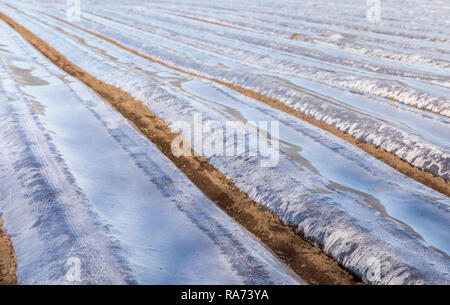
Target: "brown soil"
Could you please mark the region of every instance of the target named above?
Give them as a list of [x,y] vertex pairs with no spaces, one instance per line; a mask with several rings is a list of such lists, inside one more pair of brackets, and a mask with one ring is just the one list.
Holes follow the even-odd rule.
[[242,30],[242,27],[234,26],[221,23],[216,21],[212,21],[200,18],[184,15],[176,13],[171,13],[167,12],[167,14],[184,18],[198,21],[211,24],[217,25],[221,26],[235,29]]
[[356,284],[361,283],[345,270],[335,261],[327,256],[318,248],[305,241],[288,226],[282,224],[278,217],[255,202],[247,195],[234,185],[233,181],[226,177],[201,156],[185,157],[175,157],[171,150],[171,142],[178,134],[173,132],[164,121],[159,118],[140,102],[136,100],[125,92],[95,78],[75,65],[46,43],[10,18],[0,12],[0,18],[6,22],[46,57],[67,73],[75,77],[87,85],[127,119],[139,131],[145,136],[185,174],[202,192],[230,215],[234,219],[252,233],[273,251],[303,279],[310,284]]
[[15,275],[16,267],[16,259],[11,241],[5,232],[4,232],[1,219],[0,220],[0,285],[17,285],[17,280]]
[[[430,173],[413,166],[399,157],[383,149],[372,144],[361,142],[351,135],[344,132],[333,126],[326,123],[307,116],[298,111],[275,99],[266,96],[245,88],[217,79],[207,77],[186,71],[140,53],[121,44],[113,40],[68,22],[64,20],[42,12],[39,12],[74,27],[113,44],[136,55],[155,63],[157,63],[166,67],[186,74],[216,82],[249,97],[269,105],[282,111],[292,115],[322,129],[327,131],[340,138],[354,145],[395,169],[405,175],[445,195],[450,197],[450,182],[441,177],[437,177]],[[114,20],[110,18],[101,16],[104,18]]]
[[[414,108],[419,110],[428,112],[445,117],[450,118],[450,116],[448,116],[444,114],[439,113],[428,109],[422,108],[420,108],[414,105],[409,104],[405,104],[403,103],[399,100],[393,97],[389,96],[385,98],[389,99],[388,100],[404,105]],[[382,97],[381,95],[380,97]]]

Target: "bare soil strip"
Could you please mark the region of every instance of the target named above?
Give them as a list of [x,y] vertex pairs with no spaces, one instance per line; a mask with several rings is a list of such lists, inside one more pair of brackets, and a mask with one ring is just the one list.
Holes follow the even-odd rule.
[[203,157],[199,156],[187,157],[175,157],[171,150],[171,142],[178,134],[173,132],[163,120],[159,118],[140,102],[136,100],[125,92],[95,78],[75,65],[46,43],[10,18],[0,12],[0,17],[52,62],[67,73],[75,77],[87,85],[127,119],[139,131],[145,136],[167,157],[209,198],[224,210],[234,219],[248,230],[273,251],[303,279],[310,284],[357,284],[361,282],[344,269],[334,260],[325,255],[321,250],[302,239],[291,227],[284,225],[274,213],[263,208],[238,188],[234,183],[215,168]]
[[211,78],[186,71],[145,55],[127,47],[118,42],[78,26],[59,18],[40,11],[43,14],[111,43],[138,56],[171,69],[177,71],[200,78],[209,80],[225,86],[242,94],[269,105],[284,112],[294,116],[322,129],[329,132],[338,137],[354,145],[395,169],[401,173],[441,193],[450,197],[450,181],[447,181],[441,177],[436,177],[431,173],[420,169],[403,160],[399,157],[383,149],[372,144],[365,143],[360,141],[351,135],[342,131],[335,127],[326,123],[307,116],[298,111],[275,99],[266,96],[245,88],[217,79]]
[[403,103],[399,100],[395,98],[390,96],[384,97],[380,95],[380,97],[385,98],[391,101],[398,103],[402,105],[407,106],[423,111],[427,112],[444,117],[449,118],[450,118],[450,116],[437,112],[428,109],[422,108],[420,108],[414,105],[409,104],[405,104]]
[[[164,12],[167,14],[180,17],[197,21],[207,23],[216,25],[230,28],[240,30],[245,30],[241,27],[229,25],[224,24],[219,22],[213,21],[208,20],[184,15],[176,13]],[[100,16],[103,17],[104,19],[104,16]]]
[[16,285],[17,281],[15,273],[16,269],[16,258],[11,241],[5,232],[4,232],[1,219],[0,220],[0,285]]

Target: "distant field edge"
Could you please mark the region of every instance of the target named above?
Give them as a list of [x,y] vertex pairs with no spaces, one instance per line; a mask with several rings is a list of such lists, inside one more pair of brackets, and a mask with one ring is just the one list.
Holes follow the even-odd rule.
[[39,12],[54,19],[69,25],[110,43],[140,57],[179,72],[218,83],[253,99],[268,105],[309,123],[326,131],[357,147],[393,168],[399,172],[449,197],[450,197],[450,182],[441,177],[435,176],[431,173],[414,166],[394,154],[372,144],[363,142],[351,135],[342,131],[338,128],[329,124],[308,116],[277,100],[238,85],[213,78],[186,71],[178,67],[173,66],[132,49],[116,41],[98,34],[62,19],[40,11]]

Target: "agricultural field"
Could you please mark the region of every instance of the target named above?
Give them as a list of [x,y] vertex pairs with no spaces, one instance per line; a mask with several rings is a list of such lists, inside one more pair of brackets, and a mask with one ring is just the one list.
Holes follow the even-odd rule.
[[384,0],[374,13],[366,1],[334,0],[288,1],[208,1],[204,0],[110,1],[18,1],[0,0],[0,284],[450,284],[450,2],[443,0]]

